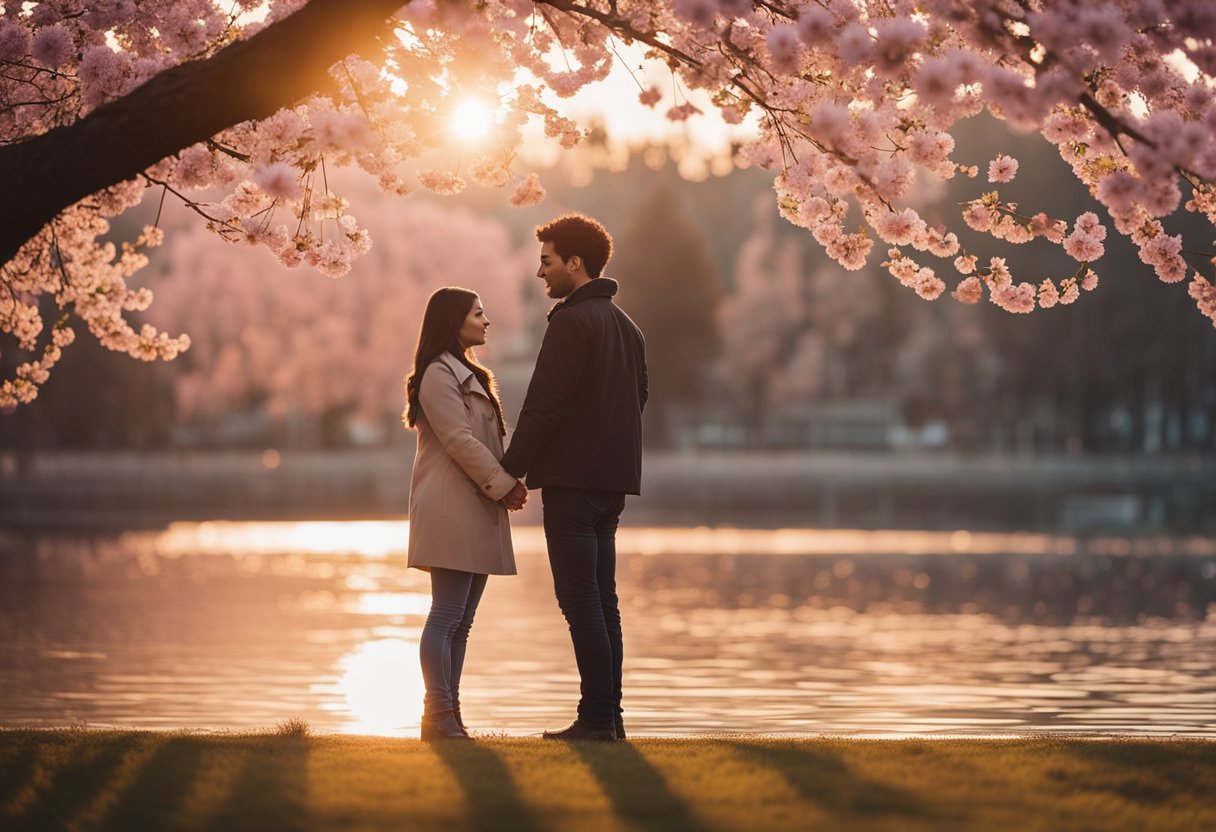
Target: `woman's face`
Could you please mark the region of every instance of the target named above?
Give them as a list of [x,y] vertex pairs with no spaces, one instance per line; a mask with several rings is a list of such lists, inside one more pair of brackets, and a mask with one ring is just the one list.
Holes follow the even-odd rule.
[[486,332],[491,322],[485,316],[484,310],[479,298],[475,298],[469,312],[463,322],[458,334],[458,340],[463,348],[466,348],[486,344]]

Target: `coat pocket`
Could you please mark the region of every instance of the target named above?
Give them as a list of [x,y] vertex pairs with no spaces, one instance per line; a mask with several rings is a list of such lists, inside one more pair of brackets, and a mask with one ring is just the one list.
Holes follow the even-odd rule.
[[497,505],[481,494],[478,487],[455,463],[448,465],[444,473],[441,515],[446,519],[455,519],[478,524],[488,522],[497,525]]

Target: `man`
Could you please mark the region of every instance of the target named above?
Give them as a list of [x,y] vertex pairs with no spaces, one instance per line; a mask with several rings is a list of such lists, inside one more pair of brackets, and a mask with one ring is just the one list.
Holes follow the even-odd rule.
[[[536,229],[541,248],[537,277],[545,281],[547,295],[559,301],[548,314],[549,323],[510,446],[502,460],[503,469],[526,482],[527,489],[541,489],[544,528],[557,599],[569,626],[582,684],[577,719],[568,728],[543,734],[549,739],[614,741],[625,737],[621,706],[622,635],[615,581],[615,535],[626,494],[640,494],[642,414],[648,394],[644,339],[636,324],[612,301],[619,284],[601,274],[612,253],[612,237],[598,221],[573,213]],[[516,501],[527,492],[521,484],[506,501]]]

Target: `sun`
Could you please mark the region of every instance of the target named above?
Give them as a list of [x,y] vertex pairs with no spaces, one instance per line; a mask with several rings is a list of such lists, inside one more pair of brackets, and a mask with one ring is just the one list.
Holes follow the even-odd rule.
[[468,99],[460,104],[453,115],[453,129],[462,139],[471,140],[480,138],[488,132],[493,122],[493,112],[485,103],[474,99]]

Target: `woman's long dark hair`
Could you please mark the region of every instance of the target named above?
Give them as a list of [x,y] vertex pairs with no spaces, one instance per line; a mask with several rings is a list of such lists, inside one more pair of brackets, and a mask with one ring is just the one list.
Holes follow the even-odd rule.
[[413,368],[405,382],[406,400],[405,423],[414,428],[421,410],[419,392],[423,374],[432,361],[446,352],[450,353],[470,369],[488,393],[493,406],[501,435],[506,436],[506,427],[495,379],[491,371],[477,362],[470,348],[462,347],[459,340],[459,330],[479,296],[473,291],[458,287],[444,287],[435,291],[429,299],[420,328]]

